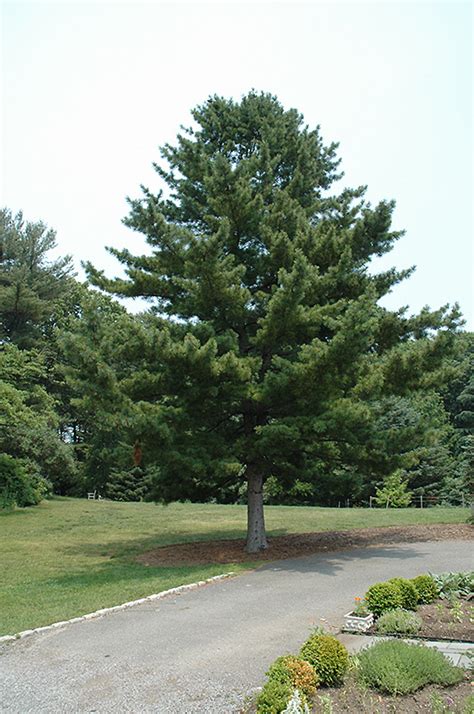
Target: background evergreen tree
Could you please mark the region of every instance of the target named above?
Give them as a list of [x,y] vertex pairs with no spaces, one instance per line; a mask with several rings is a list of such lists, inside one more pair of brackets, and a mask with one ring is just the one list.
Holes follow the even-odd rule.
[[109,249],[126,268],[126,278],[111,280],[88,264],[89,279],[99,287],[121,296],[145,296],[157,317],[155,359],[129,377],[145,398],[149,389],[161,404],[162,435],[150,446],[161,452],[157,494],[164,499],[184,498],[197,493],[214,493],[226,485],[247,483],[248,519],[247,549],[250,553],[266,547],[263,510],[263,483],[272,475],[284,485],[314,481],[324,462],[341,460],[344,454],[360,448],[369,426],[370,410],[364,400],[429,388],[446,378],[443,365],[459,315],[444,308],[409,318],[405,311],[391,312],[379,306],[378,301],[412,271],[369,272],[371,258],[387,253],[401,234],[390,229],[394,202],[384,201],[373,207],[364,200],[364,186],[329,194],[332,185],[340,178],[335,144],[324,145],[319,129],[309,130],[296,110],[285,111],[274,96],[252,92],[239,102],[214,96],[192,112],[195,125],[179,134],[176,145],[162,148],[163,165],[154,165],[167,190],[155,193],[146,188],[142,199],[130,201],[131,213],[124,223],[146,236],[151,254],[137,256],[126,250]]
[[446,501],[457,503],[461,501],[474,503],[474,333],[462,333],[456,337],[456,348],[454,359],[456,370],[454,377],[440,392],[443,398],[454,432],[452,440],[451,450],[456,465],[455,474],[442,485],[441,497]]
[[107,297],[91,290],[82,302],[80,314],[70,319],[60,338],[61,359],[70,396],[70,407],[76,418],[74,440],[76,453],[86,480],[87,489],[105,493],[112,481],[117,480],[119,474],[130,476],[131,453],[137,440],[145,443],[143,458],[147,467],[160,462],[160,451],[156,445],[164,445],[160,380],[160,364],[157,354],[160,342],[160,332],[155,323],[148,325],[148,317],[128,315],[124,307]]
[[119,471],[111,471],[106,489],[107,496],[113,500],[124,501],[143,501],[149,496],[151,488],[152,473],[148,473],[142,466],[136,465],[127,470]]
[[36,350],[20,350],[14,345],[0,345],[0,452],[20,461],[24,470],[34,479],[42,478],[51,482],[56,494],[77,494],[80,489],[80,480],[71,446],[62,442],[58,432],[59,418],[55,408],[55,400],[45,387],[47,380],[47,371],[43,355]]
[[56,319],[64,310],[64,303],[69,300],[71,291],[75,289],[71,256],[67,256],[54,260],[49,260],[48,253],[56,247],[56,233],[41,222],[26,222],[21,212],[15,216],[7,209],[1,209],[0,214],[0,339],[13,343],[23,348],[35,347],[46,337],[50,337]]
[[[7,208],[0,211],[0,341],[3,345],[20,348],[31,373],[36,362],[38,384],[25,387],[20,369],[3,375],[9,386],[20,390],[26,399],[28,389],[35,390],[40,384],[50,399],[45,428],[31,429],[29,421],[16,423],[16,438],[8,448],[27,453],[34,463],[40,464],[43,473],[49,460],[49,477],[53,482],[57,493],[77,495],[81,488],[79,475],[73,464],[74,452],[65,444],[61,444],[58,434],[65,443],[73,441],[75,422],[68,388],[65,381],[58,346],[58,334],[70,317],[79,314],[81,301],[88,290],[75,280],[71,258],[67,256],[56,259],[51,259],[51,253],[56,247],[56,234],[43,223],[25,221],[21,212],[14,216]],[[6,357],[13,368],[13,354],[19,365],[22,358],[13,350],[7,350],[1,359],[5,371]],[[9,439],[13,439],[11,423],[7,431]]]

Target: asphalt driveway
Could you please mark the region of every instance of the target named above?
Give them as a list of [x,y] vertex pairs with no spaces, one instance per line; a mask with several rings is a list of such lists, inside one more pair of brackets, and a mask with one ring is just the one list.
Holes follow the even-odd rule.
[[0,646],[0,711],[24,713],[89,712],[124,712],[176,714],[227,714],[239,712],[247,699],[263,682],[267,667],[278,655],[297,651],[314,625],[340,626],[356,595],[362,596],[371,583],[397,575],[409,577],[428,571],[467,570],[473,567],[472,544],[468,541],[402,544],[350,550],[270,563],[252,572],[179,594]]

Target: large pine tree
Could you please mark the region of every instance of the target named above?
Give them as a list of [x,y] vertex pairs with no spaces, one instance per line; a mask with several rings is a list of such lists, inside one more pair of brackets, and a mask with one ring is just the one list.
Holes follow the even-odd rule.
[[311,131],[295,109],[286,111],[274,96],[252,92],[238,102],[214,96],[193,111],[194,128],[183,129],[175,145],[162,148],[163,165],[154,165],[165,186],[156,194],[144,187],[142,199],[132,201],[126,225],[146,236],[151,254],[136,256],[127,250],[109,249],[126,268],[126,278],[110,280],[89,265],[89,278],[97,285],[120,296],[143,296],[151,300],[156,322],[153,344],[144,349],[159,356],[138,368],[135,378],[140,398],[160,401],[165,436],[155,445],[160,452],[159,498],[169,499],[216,492],[225,484],[248,482],[248,552],[266,548],[262,494],[264,481],[272,475],[284,483],[315,478],[321,465],[362,444],[370,414],[361,396],[401,393],[436,383],[457,314],[443,309],[409,318],[405,311],[391,312],[379,306],[378,301],[412,271],[390,270],[376,274],[368,270],[372,257],[387,253],[401,233],[390,230],[394,202],[384,201],[373,207],[364,200],[365,187],[330,193],[331,186],[340,178],[335,144],[324,145],[318,127]]

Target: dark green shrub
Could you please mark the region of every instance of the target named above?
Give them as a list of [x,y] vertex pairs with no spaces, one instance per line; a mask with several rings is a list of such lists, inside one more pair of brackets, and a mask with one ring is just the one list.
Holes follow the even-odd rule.
[[373,585],[368,589],[365,598],[368,610],[378,617],[386,611],[402,608],[402,597],[400,589],[397,585],[389,582],[381,582]]
[[416,613],[401,609],[388,611],[381,615],[377,622],[377,632],[384,634],[407,634],[414,635],[418,633],[422,625],[422,620]]
[[415,587],[418,593],[418,602],[421,604],[427,604],[431,603],[439,597],[438,589],[432,577],[428,574],[424,574],[416,577],[411,580]]
[[300,657],[288,655],[278,658],[271,666],[267,674],[270,680],[290,685],[292,689],[298,689],[302,694],[308,698],[312,697],[316,691],[319,681],[317,675],[313,666]]
[[339,684],[343,679],[349,664],[349,657],[346,648],[334,637],[330,635],[315,633],[309,637],[303,646],[300,652],[300,656],[315,668],[317,677],[322,685],[330,686]]
[[404,578],[399,577],[388,580],[388,582],[399,588],[402,600],[402,608],[409,610],[415,610],[418,603],[418,593],[416,588],[410,580]]
[[43,496],[43,484],[39,481],[32,478],[26,471],[22,464],[17,460],[6,454],[0,454],[0,508],[11,508],[15,506],[23,507],[35,505],[41,501]]
[[257,699],[256,706],[256,710],[257,714],[280,714],[286,707],[293,693],[293,688],[291,685],[282,683],[274,680],[269,680],[265,685]]
[[386,640],[378,643],[360,652],[358,659],[357,677],[361,683],[374,689],[391,694],[407,694],[415,691],[429,684],[437,684],[443,686],[449,686],[460,682],[464,675],[463,671],[453,665],[436,649],[422,645],[409,644],[401,641]]

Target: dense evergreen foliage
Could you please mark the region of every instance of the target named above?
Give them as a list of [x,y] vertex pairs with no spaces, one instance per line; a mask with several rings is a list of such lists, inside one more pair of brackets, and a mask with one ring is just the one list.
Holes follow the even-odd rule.
[[168,190],[154,194],[146,188],[142,199],[132,201],[126,224],[145,235],[152,254],[136,256],[127,250],[110,249],[126,268],[127,278],[110,280],[89,265],[89,277],[97,286],[121,296],[143,296],[151,299],[160,346],[158,359],[141,370],[139,380],[156,391],[163,408],[160,417],[166,429],[157,495],[170,499],[247,483],[249,511],[248,550],[266,547],[263,519],[263,484],[269,478],[277,479],[286,488],[296,481],[314,483],[329,467],[364,467],[364,445],[371,434],[371,407],[369,402],[393,394],[404,396],[436,386],[447,377],[444,358],[450,352],[459,315],[456,310],[425,311],[413,317],[383,309],[377,301],[412,271],[390,270],[376,275],[368,269],[372,257],[387,254],[400,234],[390,229],[394,202],[384,201],[373,207],[364,200],[364,187],[328,193],[339,176],[335,144],[325,145],[318,129],[310,130],[295,110],[286,111],[271,95],[251,93],[239,103],[214,96],[193,112],[195,126],[179,135],[175,146],[166,145],[161,153],[166,164],[155,168]]
[[22,348],[34,347],[44,343],[45,339],[51,337],[52,330],[67,306],[71,294],[75,289],[73,274],[72,259],[68,256],[53,261],[48,258],[48,253],[56,247],[56,233],[41,222],[25,222],[21,213],[14,216],[6,208],[0,211],[0,340],[15,343]]
[[380,306],[380,299],[411,273],[411,269],[373,273],[371,259],[388,253],[401,234],[391,229],[392,200],[372,206],[364,198],[365,187],[340,188],[336,144],[325,145],[317,127],[309,130],[296,110],[286,111],[273,96],[251,92],[239,102],[213,97],[193,111],[194,126],[162,149],[163,165],[154,165],[163,188],[154,192],[146,188],[141,199],[131,200],[126,225],[146,236],[150,253],[136,256],[130,250],[110,249],[125,268],[125,278],[110,279],[88,264],[90,282],[114,296],[147,298],[151,309],[134,316],[112,298],[74,280],[70,259],[49,260],[56,236],[41,223],[29,223],[5,209],[0,216],[0,449],[33,477],[48,478],[56,493],[71,494],[93,490],[118,499],[249,501],[248,550],[266,547],[262,502],[332,505],[365,502],[397,474],[410,492],[457,504],[468,496],[474,463],[473,335],[459,332],[460,311],[446,307],[409,316],[405,309],[393,312]]

